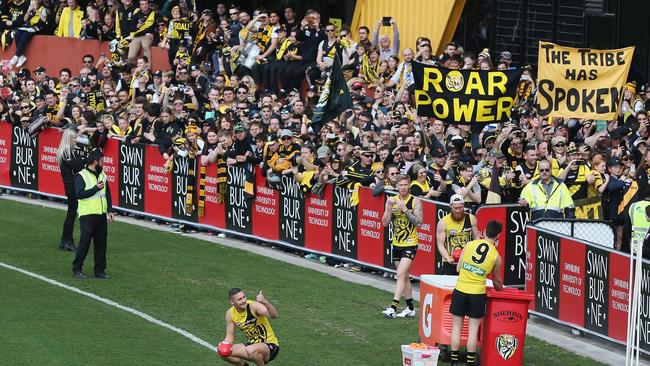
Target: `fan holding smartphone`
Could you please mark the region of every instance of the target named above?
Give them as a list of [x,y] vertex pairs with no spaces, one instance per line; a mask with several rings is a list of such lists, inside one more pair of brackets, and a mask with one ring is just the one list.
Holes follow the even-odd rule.
[[[395,18],[388,16],[384,16],[378,22],[373,32],[372,43],[372,47],[378,47],[380,51],[380,61],[387,60],[392,55],[399,55],[400,41],[398,27]],[[379,33],[381,27],[393,27],[393,40],[391,46],[391,40],[389,36],[384,34],[380,36]]]

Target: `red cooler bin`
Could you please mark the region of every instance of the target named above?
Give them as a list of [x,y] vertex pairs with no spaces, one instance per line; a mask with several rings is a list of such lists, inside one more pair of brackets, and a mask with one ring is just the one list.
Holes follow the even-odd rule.
[[503,292],[492,289],[487,289],[487,311],[483,323],[483,332],[480,345],[480,365],[488,365],[512,366],[523,364],[523,354],[527,323],[529,302],[533,300],[534,296],[513,288],[504,288]]
[[[450,345],[452,326],[452,316],[449,311],[451,300],[451,296],[456,284],[458,276],[438,275],[420,275],[420,315],[419,334],[421,342],[431,346],[444,345]],[[467,333],[468,321],[465,319],[461,334],[461,345],[465,345],[467,341]],[[488,279],[486,284],[488,288],[492,286],[492,281]]]

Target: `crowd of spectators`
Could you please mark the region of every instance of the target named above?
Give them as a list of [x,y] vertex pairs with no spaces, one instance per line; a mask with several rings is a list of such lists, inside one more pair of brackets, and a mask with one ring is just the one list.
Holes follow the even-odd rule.
[[[276,11],[246,9],[220,4],[214,9],[196,9],[189,2],[166,2],[98,0],[81,7],[76,0],[59,1],[5,1],[0,9],[3,47],[13,40],[17,51],[0,79],[4,97],[0,105],[1,118],[36,133],[43,126],[74,127],[91,147],[102,147],[110,137],[133,143],[153,143],[170,163],[176,154],[197,156],[201,164],[258,164],[271,184],[277,184],[282,176],[292,176],[307,190],[318,194],[327,181],[352,189],[359,185],[373,187],[376,194],[394,187],[398,173],[411,176],[411,194],[443,202],[454,193],[462,195],[471,210],[485,203],[489,191],[497,187],[503,203],[517,203],[524,186],[539,177],[538,164],[543,158],[551,162],[552,175],[566,184],[574,200],[602,197],[603,215],[621,229],[625,224],[625,204],[649,196],[648,114],[650,92],[646,84],[627,83],[618,120],[604,121],[539,117],[534,107],[535,68],[527,68],[520,83],[518,103],[509,122],[471,127],[418,116],[414,108],[411,61],[457,69],[504,70],[515,66],[508,50],[495,54],[488,49],[469,51],[454,43],[447,44],[442,54],[436,56],[429,39],[400,40],[397,20],[378,21],[372,32],[366,25],[355,29],[323,22],[318,11],[310,10],[300,17],[291,7]],[[69,70],[21,69],[26,60],[24,52],[34,33],[111,41],[111,55],[85,55],[78,76]],[[340,58],[354,106],[315,132],[310,123],[319,95],[336,56]],[[168,69],[151,70],[151,46],[168,48]],[[382,27],[388,27],[390,36],[379,34]]]

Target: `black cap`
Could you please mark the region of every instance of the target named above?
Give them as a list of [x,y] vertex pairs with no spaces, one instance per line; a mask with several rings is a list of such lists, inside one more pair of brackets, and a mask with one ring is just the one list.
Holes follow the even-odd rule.
[[42,66],[40,66],[33,71],[36,73],[45,73],[46,71],[46,69]]
[[621,164],[621,163],[620,159],[616,157],[613,157],[609,159],[607,163],[608,166],[620,166]]
[[22,68],[18,71],[17,76],[20,77],[30,77],[31,75],[30,70],[26,68]]
[[153,73],[153,77],[162,77],[163,73],[162,75],[162,71],[158,70],[159,71],[156,71]]
[[613,139],[620,139],[623,137],[628,135],[631,131],[628,127],[624,126],[621,126],[611,131],[610,136]]
[[96,161],[98,161],[102,159],[103,155],[102,150],[98,148],[94,148],[89,154],[87,158],[87,162],[90,164]]
[[91,83],[90,79],[86,76],[82,76],[80,79],[80,84],[83,85],[90,85]]
[[441,158],[446,156],[446,151],[441,147],[436,147],[438,148],[434,148],[431,152],[431,155],[435,158]]

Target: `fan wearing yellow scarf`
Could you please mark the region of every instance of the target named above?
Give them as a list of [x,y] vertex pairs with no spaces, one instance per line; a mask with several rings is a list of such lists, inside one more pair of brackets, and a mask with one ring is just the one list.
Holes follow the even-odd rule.
[[360,61],[359,78],[362,78],[366,83],[371,84],[376,83],[379,79],[380,72],[379,51],[376,47],[372,47],[367,54],[365,54],[362,56]]
[[296,54],[298,50],[293,38],[287,36],[287,30],[283,27],[279,27],[276,32],[277,36],[277,47],[274,53],[274,55],[265,69],[265,77],[264,75],[265,84],[272,92],[277,93],[280,76],[283,75],[287,65],[290,61],[292,56]]

